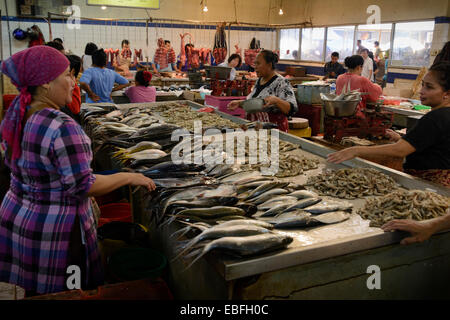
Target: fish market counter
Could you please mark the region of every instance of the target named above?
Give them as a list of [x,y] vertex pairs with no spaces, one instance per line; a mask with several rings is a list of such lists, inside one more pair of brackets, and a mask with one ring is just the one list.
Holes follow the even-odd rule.
[[387,105],[382,107],[387,111],[393,112],[394,114],[393,124],[399,126],[410,129],[412,125],[416,123],[416,121],[414,121],[410,123],[410,119],[412,118],[416,119],[416,118],[420,119],[425,113],[426,115],[426,111],[413,110],[404,108],[400,108],[399,106],[391,105],[393,106]]
[[[364,205],[366,199],[346,200],[353,204],[353,212],[348,220],[340,223],[305,229],[276,229],[276,233],[288,235],[294,239],[286,249],[248,258],[236,258],[214,251],[201,258],[188,269],[191,259],[174,259],[178,241],[172,235],[181,227],[177,222],[157,228],[152,224],[148,224],[152,243],[163,251],[169,261],[168,280],[176,299],[382,299],[450,298],[448,287],[450,283],[450,232],[443,232],[420,244],[401,246],[398,241],[406,235],[398,232],[386,233],[379,228],[370,227],[369,222],[355,212]],[[309,177],[321,173],[323,169],[356,168],[374,168],[391,177],[404,189],[430,190],[447,197],[450,197],[450,190],[392,169],[357,158],[339,165],[326,163],[326,155],[333,151],[319,144],[288,134],[280,133],[280,139],[301,146],[296,152],[320,160],[317,169],[309,170],[298,176],[280,179],[303,185]],[[135,219],[145,223],[144,194],[140,191],[133,194],[133,204]],[[247,121],[219,112],[215,112],[223,118],[241,124]],[[203,107],[192,102],[185,102],[195,110]],[[124,109],[132,104],[119,106]]]

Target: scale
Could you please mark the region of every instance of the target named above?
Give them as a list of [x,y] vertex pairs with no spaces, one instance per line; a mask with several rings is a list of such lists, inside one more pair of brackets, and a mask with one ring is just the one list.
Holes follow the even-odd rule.
[[[381,106],[382,104],[380,100],[373,104],[368,103],[365,109],[361,109],[362,117],[356,115],[356,110],[359,102],[351,101],[354,105],[350,105],[350,101],[345,107],[350,111],[352,107],[354,112],[347,112],[347,114],[342,116],[339,115],[339,108],[342,108],[342,104],[333,104],[334,101],[323,101],[325,114],[324,119],[324,139],[332,142],[339,143],[343,137],[354,136],[363,139],[371,140],[384,138],[386,134],[386,130],[392,126],[394,113],[389,111],[382,110]],[[337,112],[330,112],[330,105],[332,105]],[[329,105],[325,106],[327,102]]]

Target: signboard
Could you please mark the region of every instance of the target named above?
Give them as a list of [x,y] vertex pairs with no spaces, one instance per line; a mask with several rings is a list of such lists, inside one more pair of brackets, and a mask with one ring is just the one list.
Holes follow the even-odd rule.
[[153,9],[159,9],[159,0],[87,0],[87,5],[107,6],[118,7],[138,8]]

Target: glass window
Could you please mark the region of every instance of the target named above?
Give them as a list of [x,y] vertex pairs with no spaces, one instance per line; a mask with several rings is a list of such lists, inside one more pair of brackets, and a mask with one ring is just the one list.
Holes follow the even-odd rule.
[[301,60],[319,61],[323,61],[323,52],[324,36],[325,28],[306,28],[302,30],[301,55]]
[[339,61],[343,62],[345,58],[352,55],[354,32],[355,26],[341,26],[337,27],[329,27],[327,30],[327,36],[326,57],[325,61],[331,61],[331,53],[335,51],[339,53]]
[[[386,53],[390,48],[391,34],[392,24],[372,24],[368,25],[358,25],[357,30],[356,36],[356,40],[361,40],[361,45],[374,53],[375,56],[376,52],[378,56],[382,53]],[[378,53],[375,47],[375,41],[379,41],[379,48]],[[358,49],[355,41],[354,55]]]
[[395,32],[393,46],[393,54],[391,64],[395,66],[412,66],[421,67],[430,65],[429,64],[431,43],[432,41],[434,26],[434,21],[425,21],[421,22],[397,23],[395,27]]
[[299,46],[299,29],[280,29],[280,58],[283,59],[298,60],[299,58],[298,52]]

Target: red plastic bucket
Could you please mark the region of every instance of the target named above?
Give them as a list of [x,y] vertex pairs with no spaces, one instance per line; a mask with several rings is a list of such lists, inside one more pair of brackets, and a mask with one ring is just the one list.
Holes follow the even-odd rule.
[[99,220],[98,227],[102,226],[102,225],[113,221],[132,222],[132,218],[131,207],[129,203],[112,203],[99,206],[101,214]]

